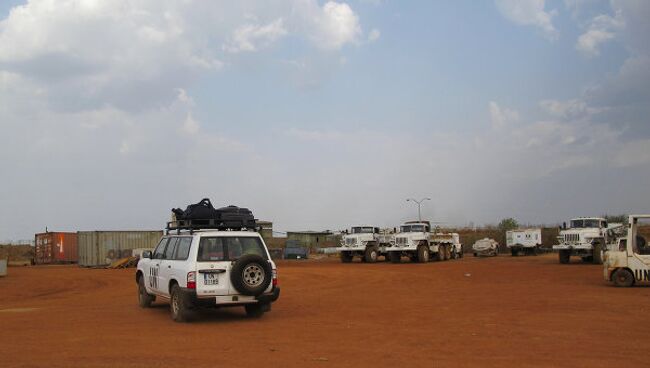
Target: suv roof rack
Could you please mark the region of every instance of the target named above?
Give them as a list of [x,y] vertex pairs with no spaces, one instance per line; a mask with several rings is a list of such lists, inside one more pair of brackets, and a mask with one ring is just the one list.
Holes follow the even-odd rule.
[[176,230],[177,234],[180,234],[181,230],[187,230],[191,233],[195,231],[202,230],[236,231],[258,231],[257,225],[253,228],[244,226],[238,227],[229,226],[218,220],[214,219],[189,219],[187,220],[176,220],[168,222],[165,231],[167,236],[171,231]]

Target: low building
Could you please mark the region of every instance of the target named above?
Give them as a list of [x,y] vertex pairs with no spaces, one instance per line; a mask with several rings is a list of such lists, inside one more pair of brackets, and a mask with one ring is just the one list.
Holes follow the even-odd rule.
[[294,232],[287,232],[287,242],[296,243],[303,247],[314,248],[324,247],[329,246],[335,245],[337,241],[337,236],[329,231],[298,231]]

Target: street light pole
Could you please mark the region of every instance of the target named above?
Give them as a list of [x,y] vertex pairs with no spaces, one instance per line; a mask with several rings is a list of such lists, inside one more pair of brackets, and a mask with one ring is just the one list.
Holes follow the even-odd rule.
[[418,201],[418,200],[411,198],[406,199],[407,202],[411,201],[416,203],[418,206],[418,221],[421,222],[421,203],[425,201],[426,200],[431,200],[430,198],[426,197],[427,198],[422,198],[422,199]]

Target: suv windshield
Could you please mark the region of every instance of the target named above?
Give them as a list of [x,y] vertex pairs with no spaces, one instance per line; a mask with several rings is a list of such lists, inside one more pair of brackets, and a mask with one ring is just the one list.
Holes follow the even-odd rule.
[[425,232],[425,225],[402,225],[401,228],[401,232]]
[[372,234],[373,232],[373,228],[371,227],[353,227],[351,233],[354,234],[368,233]]
[[599,226],[599,220],[591,219],[581,219],[577,220],[572,220],[571,223],[571,228],[598,228]]
[[235,260],[244,255],[255,254],[267,259],[267,255],[260,239],[256,237],[234,237],[202,237],[199,245],[197,261],[201,262],[224,261],[230,261]]

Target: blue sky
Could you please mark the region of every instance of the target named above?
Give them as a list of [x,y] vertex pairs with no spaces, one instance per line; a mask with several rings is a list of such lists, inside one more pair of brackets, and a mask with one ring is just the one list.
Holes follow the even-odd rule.
[[650,124],[647,120],[650,98],[650,54],[646,39],[650,8],[645,1],[526,0],[410,2],[386,1],[325,2],[308,0],[248,1],[233,3],[118,1],[72,1],[61,3],[34,1],[5,1],[0,4],[0,129],[0,168],[5,186],[0,194],[0,239],[23,239],[42,229],[81,230],[116,228],[160,228],[169,215],[169,209],[210,196],[215,203],[250,206],[258,217],[275,221],[277,230],[337,229],[360,223],[394,226],[415,214],[406,197],[433,197],[422,209],[426,218],[456,226],[494,223],[510,215],[522,222],[556,224],[574,216],[649,211],[648,190],[639,184],[650,181]]

